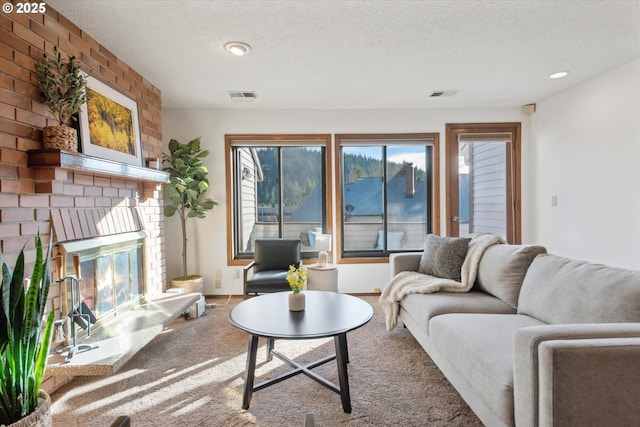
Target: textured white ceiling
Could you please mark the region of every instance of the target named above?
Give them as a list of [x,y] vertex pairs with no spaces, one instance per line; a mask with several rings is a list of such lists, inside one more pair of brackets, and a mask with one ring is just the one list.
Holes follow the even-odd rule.
[[[267,108],[342,109],[518,106],[535,102],[640,56],[640,0],[540,1],[464,1],[347,1],[290,1],[82,0],[47,0],[47,4],[56,9],[143,75],[162,90],[164,108]],[[231,56],[223,50],[223,43],[233,40],[243,41],[253,46],[250,55],[240,58]],[[259,97],[253,102],[231,102],[228,91],[256,91]],[[460,90],[454,97],[429,98],[434,90]],[[552,80],[547,76],[557,70],[568,70],[572,73],[566,79]]]

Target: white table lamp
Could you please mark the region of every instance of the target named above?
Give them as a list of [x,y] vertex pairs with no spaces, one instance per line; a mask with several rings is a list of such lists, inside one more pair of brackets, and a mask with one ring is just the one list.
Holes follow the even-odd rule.
[[316,248],[319,252],[318,253],[318,263],[320,267],[325,267],[328,262],[328,254],[327,252],[331,250],[331,243],[332,243],[330,234],[317,234],[316,237]]

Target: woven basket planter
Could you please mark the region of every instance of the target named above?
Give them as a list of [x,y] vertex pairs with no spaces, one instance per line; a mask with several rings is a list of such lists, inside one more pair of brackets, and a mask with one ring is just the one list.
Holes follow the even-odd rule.
[[43,147],[46,149],[59,149],[73,152],[77,152],[77,133],[76,129],[66,126],[47,126],[43,128]]
[[183,280],[179,278],[175,278],[171,280],[171,284],[172,288],[182,288],[187,293],[198,293],[203,294],[203,279],[201,276],[197,276],[197,277],[190,279]]
[[50,409],[51,403],[50,395],[43,390],[39,390],[38,395],[39,401],[41,402],[34,412],[14,423],[9,425],[9,427],[52,427],[52,414]]

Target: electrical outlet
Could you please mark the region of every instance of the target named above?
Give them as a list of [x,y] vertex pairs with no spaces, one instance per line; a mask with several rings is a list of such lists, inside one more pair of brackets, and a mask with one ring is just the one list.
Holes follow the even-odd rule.
[[234,272],[234,280],[238,280],[240,279],[241,271],[240,269],[235,269]]
[[215,286],[217,288],[221,288],[222,286],[222,273],[221,269],[217,269],[216,271]]

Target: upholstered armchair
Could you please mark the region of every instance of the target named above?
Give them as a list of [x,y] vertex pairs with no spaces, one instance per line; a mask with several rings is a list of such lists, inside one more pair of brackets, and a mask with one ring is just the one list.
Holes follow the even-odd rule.
[[262,293],[270,293],[291,290],[286,279],[286,275],[290,265],[295,265],[297,268],[301,263],[301,239],[278,238],[280,239],[256,239],[254,243],[254,258],[252,262],[244,268],[243,273],[244,297],[246,298],[251,294],[256,295]]

